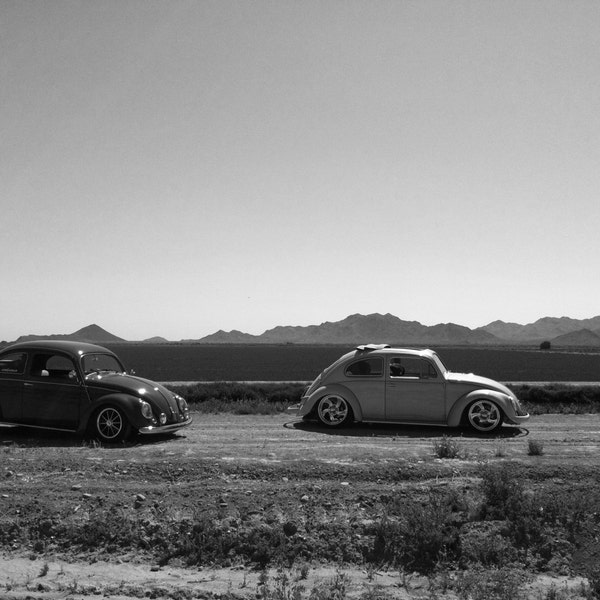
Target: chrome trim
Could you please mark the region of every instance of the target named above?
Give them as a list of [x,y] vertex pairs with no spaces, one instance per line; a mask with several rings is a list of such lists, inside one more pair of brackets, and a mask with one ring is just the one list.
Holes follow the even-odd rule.
[[70,433],[74,433],[78,430],[74,429],[62,428],[46,426],[42,426],[23,423],[17,423],[0,421],[0,426],[3,427],[14,428],[21,427],[31,429],[37,429],[53,431],[57,431]]
[[162,426],[151,426],[143,427],[138,430],[139,434],[147,435],[154,434],[159,434],[172,432],[191,424],[193,420],[191,416],[185,421]]

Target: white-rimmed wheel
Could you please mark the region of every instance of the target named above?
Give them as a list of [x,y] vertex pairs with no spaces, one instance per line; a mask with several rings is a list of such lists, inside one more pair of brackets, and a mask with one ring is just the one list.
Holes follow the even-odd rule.
[[96,436],[102,441],[109,443],[119,442],[127,438],[131,430],[131,426],[122,411],[114,407],[108,406],[102,408],[95,414],[94,421],[94,428]]
[[317,415],[320,422],[329,427],[338,427],[349,423],[352,419],[352,410],[349,404],[342,396],[335,394],[330,394],[320,399],[317,408]]
[[502,425],[503,417],[501,409],[492,401],[485,399],[480,399],[472,403],[469,407],[467,413],[468,424],[475,430],[479,432],[488,433],[495,431]]

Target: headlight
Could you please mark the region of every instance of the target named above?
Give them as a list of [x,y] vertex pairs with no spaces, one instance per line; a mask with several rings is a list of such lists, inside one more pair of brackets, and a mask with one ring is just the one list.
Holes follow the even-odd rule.
[[178,395],[174,396],[177,402],[179,408],[181,412],[185,412],[184,413],[188,411],[188,405],[186,400],[182,397]]
[[151,407],[149,403],[145,401],[140,401],[140,406],[142,415],[147,419],[152,419],[153,417],[152,411]]

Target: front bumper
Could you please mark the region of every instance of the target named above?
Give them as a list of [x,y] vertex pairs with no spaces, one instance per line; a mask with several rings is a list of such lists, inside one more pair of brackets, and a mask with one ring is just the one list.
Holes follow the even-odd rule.
[[191,416],[187,420],[175,423],[168,424],[163,426],[151,426],[143,427],[138,430],[140,434],[146,435],[157,434],[171,433],[191,424],[193,420]]
[[506,415],[505,422],[515,425],[519,425],[526,422],[530,419],[530,415],[526,413],[524,414],[518,414]]
[[288,406],[286,410],[288,414],[298,414],[299,411],[301,407],[301,406],[300,402],[299,404],[296,404]]

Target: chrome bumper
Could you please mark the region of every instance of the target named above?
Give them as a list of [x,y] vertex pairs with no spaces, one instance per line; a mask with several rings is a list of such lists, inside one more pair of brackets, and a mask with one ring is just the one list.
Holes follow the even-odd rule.
[[162,426],[150,426],[144,427],[139,429],[139,433],[144,435],[169,433],[177,430],[191,424],[193,420],[191,416],[187,420]]
[[520,415],[516,414],[518,415],[507,416],[506,418],[506,422],[515,425],[519,425],[523,423],[524,423],[530,419],[530,414]]

